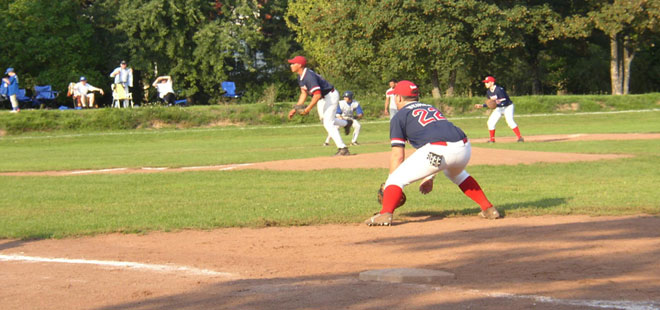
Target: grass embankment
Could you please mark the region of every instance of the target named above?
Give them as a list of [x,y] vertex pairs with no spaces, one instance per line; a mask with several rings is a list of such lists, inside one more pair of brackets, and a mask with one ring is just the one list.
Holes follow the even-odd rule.
[[[18,114],[0,113],[0,135],[13,135],[32,132],[73,131],[96,131],[150,128],[192,128],[234,124],[243,125],[269,125],[309,123],[319,123],[315,108],[309,117],[296,116],[291,122],[285,118],[293,103],[259,104],[244,103],[219,106],[195,106],[186,108],[153,106],[131,109],[67,110],[25,110]],[[517,115],[536,113],[563,113],[649,109],[657,108],[660,103],[660,92],[651,94],[620,96],[598,95],[570,96],[529,96],[513,97]],[[482,103],[483,97],[471,98],[445,98],[439,99],[423,98],[422,101],[437,105],[447,116],[472,116],[488,114],[487,109],[474,109],[474,103]],[[358,98],[365,112],[365,120],[382,119],[383,98]]]
[[[329,223],[358,223],[380,208],[375,201],[375,189],[387,177],[387,169],[366,169],[307,171],[220,171],[111,175],[86,175],[63,177],[0,177],[0,186],[4,189],[0,207],[0,238],[49,238],[113,232],[146,232],[154,230],[209,229],[220,227],[283,225],[311,225]],[[101,132],[76,135],[24,135],[0,139],[0,147],[5,157],[0,170],[13,171],[155,166],[186,166],[263,161],[287,158],[300,158],[331,155],[335,149],[321,147],[325,134],[319,124],[311,126],[265,126],[153,131],[138,130],[118,132],[109,135]],[[660,214],[657,167],[660,160],[660,144],[656,140],[597,141],[480,145],[474,146],[548,151],[635,154],[633,158],[582,163],[520,165],[514,166],[471,166],[467,169],[481,184],[489,198],[508,216],[583,214],[594,215]],[[660,111],[591,115],[559,115],[544,117],[520,116],[517,120],[525,134],[659,132]],[[439,176],[433,193],[425,196],[418,194],[415,183],[406,189],[409,201],[397,214],[407,216],[475,216],[479,209],[451,183]],[[363,145],[351,149],[358,153],[388,151],[387,122],[365,123],[361,139]],[[470,137],[486,137],[485,118],[454,118]],[[497,135],[513,135],[501,120]]]

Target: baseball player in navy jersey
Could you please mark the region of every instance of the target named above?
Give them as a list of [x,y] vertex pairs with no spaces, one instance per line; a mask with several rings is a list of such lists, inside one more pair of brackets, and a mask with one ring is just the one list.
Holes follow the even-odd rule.
[[[517,142],[524,142],[524,138],[522,137],[519,129],[513,117],[514,113],[514,105],[507,94],[504,88],[495,84],[495,78],[491,76],[488,76],[482,81],[487,89],[487,95],[488,99],[496,100],[497,106],[491,113],[487,122],[487,124],[489,131],[489,139],[488,143],[495,143],[495,131],[496,125],[503,114],[508,125],[517,136]],[[487,107],[487,104],[476,104],[475,107],[478,108]]]
[[[334,141],[338,149],[336,155],[345,156],[350,154],[348,148],[343,142],[336,126],[345,128],[349,130],[352,125],[352,120],[344,120],[336,118],[336,112],[339,99],[339,95],[333,86],[319,75],[306,67],[306,58],[302,56],[297,56],[288,60],[291,71],[298,75],[298,81],[301,91],[299,99],[296,106],[303,106],[307,98],[310,94],[312,96],[311,103],[299,114],[307,115],[315,105],[317,108],[319,117],[329,135]],[[287,114],[290,120],[298,111],[294,108]]]
[[[363,117],[363,112],[361,107],[358,101],[353,100],[354,95],[352,91],[346,91],[343,95],[343,100],[340,100],[338,104],[336,113],[337,117],[343,119],[348,120],[352,120],[352,126],[354,129],[354,131],[351,142],[351,145],[359,145],[357,140],[360,132],[361,124],[356,120]],[[324,146],[328,145],[331,138],[329,134],[324,142]],[[350,133],[350,128],[344,127],[346,136]]]
[[389,85],[390,87],[386,92],[385,96],[384,113],[387,117],[388,114],[391,120],[398,110],[397,106],[396,105],[393,92],[395,85],[396,87],[397,80],[393,79],[389,81]]
[[[430,105],[419,102],[419,91],[416,85],[409,81],[404,80],[397,83],[394,91],[396,103],[399,110],[390,122],[391,155],[390,164],[390,174],[385,183],[381,211],[365,221],[368,226],[388,226],[392,224],[393,212],[397,208],[402,197],[404,187],[418,180],[422,180],[419,189],[422,194],[427,194],[433,190],[433,180],[436,174],[441,171],[469,197],[479,205],[481,209],[480,216],[489,219],[496,219],[500,217],[499,213],[486,197],[476,180],[466,172],[465,168],[470,160],[471,152],[471,145],[465,133],[446,119],[440,111]],[[405,154],[405,146],[406,140],[417,150],[406,159]]]

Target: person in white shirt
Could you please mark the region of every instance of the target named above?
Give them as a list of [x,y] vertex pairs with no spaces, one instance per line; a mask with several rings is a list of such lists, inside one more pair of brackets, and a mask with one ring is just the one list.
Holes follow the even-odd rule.
[[97,91],[102,95],[104,95],[104,91],[100,88],[95,87],[88,83],[86,77],[82,76],[79,82],[74,85],[73,96],[78,99],[78,107],[87,108],[99,108],[95,103],[95,99],[94,92]]
[[[114,78],[114,84],[121,84],[123,87],[123,91],[127,94],[130,92],[129,87],[133,87],[133,72],[132,68],[128,68],[126,61],[122,60],[120,63],[120,67],[115,68],[110,75],[110,77]],[[123,104],[124,108],[127,108],[129,105],[130,99],[124,99]]]
[[388,115],[391,120],[398,110],[395,100],[394,89],[397,83],[397,79],[390,79],[389,84],[390,88],[386,91],[386,95],[384,107],[384,113],[387,117]]
[[173,88],[173,84],[171,76],[159,76],[151,85],[156,88],[158,92],[160,98],[170,106],[175,104],[176,100]]

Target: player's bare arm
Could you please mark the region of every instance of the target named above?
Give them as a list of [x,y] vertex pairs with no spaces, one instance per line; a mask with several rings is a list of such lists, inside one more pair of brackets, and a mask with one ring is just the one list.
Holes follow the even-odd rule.
[[386,96],[385,100],[384,109],[384,114],[387,116],[389,116],[389,109],[388,111],[389,103],[389,97]]
[[310,103],[307,107],[301,114],[303,115],[307,115],[311,110],[318,102],[322,97],[320,92],[318,92],[313,95]]
[[403,162],[405,158],[405,148],[403,147],[395,146],[391,148],[390,170],[389,173],[393,173]]
[[[301,91],[298,102],[297,102],[296,106],[303,106],[307,98],[307,92],[303,89],[301,87]],[[296,113],[297,111],[294,107],[288,114],[288,118],[291,119]]]

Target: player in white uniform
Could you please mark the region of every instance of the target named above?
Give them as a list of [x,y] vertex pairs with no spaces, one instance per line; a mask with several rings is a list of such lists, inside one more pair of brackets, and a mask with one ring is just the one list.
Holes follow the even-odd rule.
[[389,83],[390,88],[386,91],[386,95],[384,109],[384,113],[387,117],[388,114],[391,120],[398,110],[395,100],[393,90],[397,83],[397,79],[393,79],[389,81]]
[[[497,107],[493,109],[487,123],[489,134],[489,138],[488,143],[495,143],[495,131],[498,120],[504,115],[507,124],[515,134],[517,138],[517,142],[524,142],[524,138],[522,137],[518,126],[514,119],[514,105],[503,87],[495,84],[495,77],[489,76],[482,81],[487,89],[487,95],[488,99],[494,99],[497,103]],[[476,104],[475,107],[478,108],[487,107],[487,104]]]
[[[363,117],[363,112],[361,107],[358,101],[353,100],[354,95],[352,91],[346,91],[343,95],[343,100],[340,100],[337,107],[337,117],[346,120],[352,120],[352,126],[354,129],[354,131],[351,142],[352,145],[359,145],[358,138],[360,132],[361,124],[357,121]],[[329,134],[324,142],[324,146],[328,146],[331,138]],[[350,134],[350,128],[344,126],[345,134]]]
[[[422,194],[427,194],[433,190],[433,179],[437,173],[443,172],[445,176],[460,188],[463,193],[479,205],[481,209],[481,216],[488,219],[495,219],[500,217],[499,213],[486,197],[478,183],[465,169],[471,157],[471,145],[465,133],[446,119],[440,111],[430,105],[419,102],[419,91],[416,85],[409,81],[399,81],[394,90],[399,110],[390,123],[391,154],[390,163],[390,174],[385,183],[381,211],[364,222],[370,226],[387,226],[391,225],[394,210],[398,207],[403,196],[403,187],[422,179],[419,189]],[[407,140],[417,150],[406,159],[405,152],[405,145]]]

